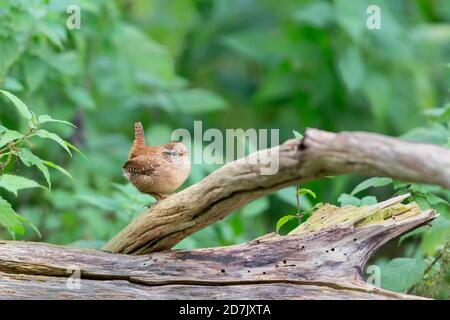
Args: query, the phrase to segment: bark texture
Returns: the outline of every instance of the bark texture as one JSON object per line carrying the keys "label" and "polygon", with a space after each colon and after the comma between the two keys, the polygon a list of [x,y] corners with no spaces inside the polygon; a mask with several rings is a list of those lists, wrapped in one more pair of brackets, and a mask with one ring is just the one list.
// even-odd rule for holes
{"label": "bark texture", "polygon": [[[282,236],[271,234],[244,244],[218,248],[160,252],[147,255],[124,255],[95,250],[64,247],[40,243],[5,241],[0,243],[0,298],[15,299],[259,299],[419,299],[413,296],[385,291],[367,284],[362,277],[362,271],[368,259],[381,246],[399,235],[433,220],[436,216],[433,210],[421,211],[415,203],[404,205],[398,203],[409,196],[404,195],[373,206],[357,208],[348,206],[342,208],[326,205],[314,213],[309,224],[295,230],[290,235]],[[69,276],[73,273],[77,269],[81,278],[78,290]]]}

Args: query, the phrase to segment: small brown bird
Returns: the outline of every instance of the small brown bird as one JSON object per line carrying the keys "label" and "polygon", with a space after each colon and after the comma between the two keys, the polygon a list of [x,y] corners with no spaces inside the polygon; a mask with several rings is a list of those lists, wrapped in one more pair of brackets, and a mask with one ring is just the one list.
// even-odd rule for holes
{"label": "small brown bird", "polygon": [[129,154],[128,160],[123,167],[125,177],[139,190],[144,193],[150,194],[158,200],[164,199],[182,185],[186,180],[191,170],[191,165],[186,146],[180,142],[172,142],[158,146],[147,146],[145,142],[144,132],[141,122],[135,122],[135,139]]}

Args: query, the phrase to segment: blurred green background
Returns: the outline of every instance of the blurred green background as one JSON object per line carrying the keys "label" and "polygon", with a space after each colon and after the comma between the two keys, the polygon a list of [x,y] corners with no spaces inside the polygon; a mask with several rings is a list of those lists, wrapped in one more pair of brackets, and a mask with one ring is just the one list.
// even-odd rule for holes
{"label": "blurred green background", "polygon": [[[203,120],[203,128],[231,128],[280,129],[280,142],[293,137],[293,130],[303,132],[308,126],[332,131],[363,130],[445,145],[450,137],[448,95],[450,84],[450,2],[445,0],[353,0],[318,1],[270,0],[82,0],[0,0],[0,88],[10,91],[24,101],[33,112],[73,122],[78,128],[50,125],[51,130],[81,149],[88,160],[76,154],[71,159],[52,142],[36,141],[33,147],[35,155],[59,163],[75,177],[73,181],[58,173],[53,174],[51,191],[40,189],[25,190],[17,197],[0,188],[0,195],[11,203],[16,211],[33,222],[43,235],[40,239],[30,228],[20,239],[99,248],[126,225],[152,200],[134,189],[122,176],[122,167],[133,139],[133,122],[142,120],[149,144],[161,144],[169,141],[171,132],[178,128],[193,129],[194,120]],[[295,186],[251,203],[225,219],[185,239],[177,248],[193,248],[226,245],[243,242],[273,231],[278,218],[296,212]],[[399,266],[390,259],[404,257],[411,263],[420,258],[427,264],[443,249],[450,233],[450,212],[445,201],[450,199],[449,191],[418,185],[417,198],[422,205],[436,208],[441,215],[434,227],[404,241],[400,246],[396,243],[386,247],[373,261],[395,275]],[[341,193],[348,193],[365,178],[351,175],[315,181],[302,186],[315,191],[317,199],[303,197],[301,203],[304,209],[311,207],[314,201],[336,203]],[[28,126],[2,96],[0,100],[0,125],[23,132]],[[381,30],[368,30],[366,9],[372,3],[381,7]],[[8,171],[46,184],[39,172],[16,161]],[[81,9],[81,28],[70,30],[66,27],[67,7],[76,3]],[[195,165],[186,186],[199,181],[218,166]],[[365,190],[364,195],[375,195],[380,202],[396,191],[390,186]],[[438,285],[420,293],[436,297],[448,297],[448,283],[445,291]],[[447,265],[438,270],[440,285],[449,274]],[[387,278],[384,287],[404,291],[405,286],[395,287]],[[444,202],[432,203],[427,194],[438,195]],[[420,277],[413,274],[409,286],[423,278],[423,265]],[[8,232],[0,229],[0,238],[10,238]]]}

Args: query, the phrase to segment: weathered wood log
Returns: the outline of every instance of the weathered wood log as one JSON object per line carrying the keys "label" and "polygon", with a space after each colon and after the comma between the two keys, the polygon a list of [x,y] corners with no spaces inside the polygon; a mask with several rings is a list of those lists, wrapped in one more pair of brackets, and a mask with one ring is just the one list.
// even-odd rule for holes
{"label": "weathered wood log", "polygon": [[[409,195],[403,195],[372,206],[358,208],[350,206],[340,208],[330,205],[325,205],[316,211],[307,222],[286,236],[271,234],[244,244],[218,248],[159,252],[146,255],[133,255],[115,254],[99,250],[65,247],[41,243],[0,241],[0,299],[220,299],[418,299],[418,297],[386,291],[367,284],[362,277],[362,271],[367,261],[377,249],[387,242],[404,233],[432,221],[437,216],[433,210],[422,211],[415,203],[399,204]],[[80,272],[80,288],[68,286],[68,278],[77,268]]]}
{"label": "weathered wood log", "polygon": [[295,183],[303,182],[329,175],[336,175],[353,172],[371,176],[378,175],[401,179],[407,181],[430,183],[450,188],[450,150],[432,145],[407,142],[402,140],[371,133],[355,132],[332,133],[308,128],[303,139],[290,140],[279,146],[272,148],[270,152],[279,155],[279,171],[274,175],[263,175],[261,171],[266,165],[258,160],[265,159],[266,151],[260,151],[242,159],[229,163],[196,184],[159,202],[135,220],[108,242],[104,249],[111,252],[133,254],[142,254],[169,249],[187,236],[222,218],[253,200]]}

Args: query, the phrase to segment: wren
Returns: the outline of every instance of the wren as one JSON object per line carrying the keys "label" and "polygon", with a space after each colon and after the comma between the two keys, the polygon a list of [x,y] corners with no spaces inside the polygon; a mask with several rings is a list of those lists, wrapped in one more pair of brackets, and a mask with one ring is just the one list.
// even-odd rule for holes
{"label": "wren", "polygon": [[123,166],[125,177],[141,192],[151,195],[158,201],[167,197],[177,189],[185,182],[189,175],[191,170],[191,164],[186,146],[180,142],[171,142],[163,145],[155,146],[147,146],[145,141],[144,130],[140,122],[135,122],[135,137],[134,142],[128,156],[128,160]]}

